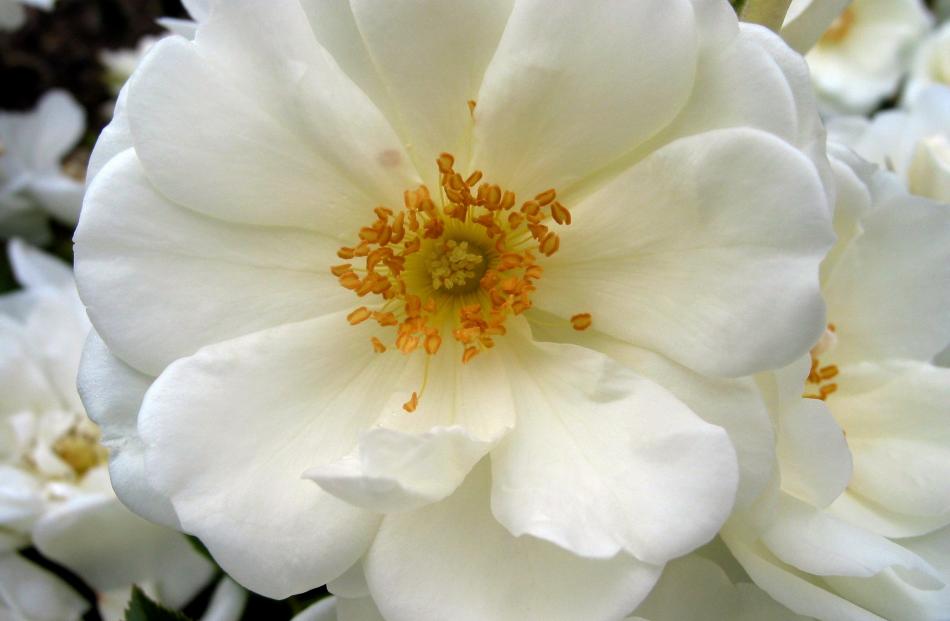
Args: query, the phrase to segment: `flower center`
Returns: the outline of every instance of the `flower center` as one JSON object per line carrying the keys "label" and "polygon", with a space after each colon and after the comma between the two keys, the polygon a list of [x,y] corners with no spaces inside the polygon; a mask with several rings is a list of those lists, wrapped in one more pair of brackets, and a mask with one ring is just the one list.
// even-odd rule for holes
{"label": "flower center", "polygon": [[84,428],[78,426],[71,429],[57,440],[52,447],[55,454],[72,469],[78,479],[80,478],[93,468],[108,460],[108,450],[100,444],[98,430],[92,427]]}
{"label": "flower center", "polygon": [[848,7],[833,21],[831,25],[821,37],[820,43],[824,45],[834,45],[839,43],[846,38],[853,26],[856,19],[854,11],[851,7]]}
{"label": "flower center", "polygon": [[479,286],[480,280],[487,268],[487,263],[483,251],[475,246],[470,246],[468,241],[459,241],[451,239],[436,246],[427,262],[427,268],[432,281],[432,288],[437,291],[441,289],[458,293],[469,293],[476,290]]}
{"label": "flower center", "polygon": [[819,341],[811,351],[811,365],[808,377],[806,379],[806,385],[814,387],[815,392],[806,392],[802,397],[822,400],[826,400],[830,395],[838,390],[838,384],[831,381],[839,375],[839,368],[835,365],[822,365],[819,357],[833,348],[837,341],[835,324],[828,324],[825,332]]}
{"label": "flower center", "polygon": [[[532,307],[531,296],[544,271],[537,258],[552,255],[560,248],[560,238],[550,226],[571,224],[571,212],[558,201],[555,189],[548,190],[517,206],[516,194],[483,180],[479,170],[464,178],[454,170],[454,156],[444,152],[437,160],[440,176],[440,207],[436,204],[425,185],[405,192],[403,208],[397,212],[383,205],[375,208],[376,221],[360,229],[358,244],[340,248],[337,255],[348,262],[330,268],[342,286],[362,297],[376,296],[378,307],[360,306],[346,317],[353,326],[371,319],[383,327],[393,327],[396,336],[389,346],[376,336],[371,338],[373,348],[380,354],[392,347],[407,355],[421,348],[430,357],[439,351],[445,334],[462,344],[462,363],[495,346],[495,338],[506,334],[505,321],[509,316],[522,314]],[[582,331],[592,324],[591,314],[583,313],[571,318],[572,327]],[[419,400],[416,392],[403,408],[413,412]]]}

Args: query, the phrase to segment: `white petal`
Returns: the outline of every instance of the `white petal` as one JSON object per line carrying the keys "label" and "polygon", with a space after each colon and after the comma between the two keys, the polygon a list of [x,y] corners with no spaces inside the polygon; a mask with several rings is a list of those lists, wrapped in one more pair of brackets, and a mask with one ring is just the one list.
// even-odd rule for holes
{"label": "white petal", "polygon": [[578,312],[593,311],[596,329],[659,353],[703,374],[735,376],[786,365],[809,349],[824,329],[823,305],[818,293],[818,266],[833,239],[823,188],[812,162],[777,138],[754,130],[736,129],[711,132],[680,140],[661,149],[576,206],[572,225],[561,231],[561,251],[545,262],[545,274],[534,299],[536,306],[567,318]]}
{"label": "white petal", "polygon": [[[775,458],[775,440],[772,422],[758,386],[749,378],[727,379],[703,376],[650,351],[635,347],[606,335],[593,328],[580,332],[572,329],[569,323],[552,316],[533,311],[529,316],[532,326],[533,335],[536,340],[576,344],[605,354],[670,392],[706,422],[723,428],[728,434],[737,454],[740,477],[736,506],[748,506],[763,490],[771,477]],[[801,393],[802,376],[795,394],[797,399]]]}
{"label": "white petal", "polygon": [[197,22],[203,22],[207,20],[211,11],[211,4],[212,0],[182,0],[182,3],[191,18]]}
{"label": "white petal", "polygon": [[[658,565],[700,546],[712,538],[732,509],[738,477],[735,454],[725,430],[705,423],[666,390],[632,372],[603,355],[574,345],[517,343],[515,351],[519,364],[509,366],[519,415],[515,429],[492,454],[493,489],[491,506],[496,517],[515,537],[527,534],[550,541],[582,556],[607,559],[622,551]],[[511,333],[505,339],[521,338]]]}
{"label": "white petal", "polygon": [[112,120],[101,132],[98,137],[90,158],[86,173],[86,186],[90,185],[101,169],[114,157],[128,149],[133,147],[132,137],[127,114],[128,83],[125,84],[118,94],[114,108]]}
{"label": "white petal", "polygon": [[13,611],[12,621],[24,619],[30,621],[78,621],[88,608],[88,603],[55,575],[14,554],[0,555],[0,602]]}
{"label": "white petal", "polygon": [[738,35],[705,51],[701,56],[691,98],[681,113],[662,134],[649,143],[652,150],[677,138],[722,128],[741,127],[760,129],[783,139],[800,149],[812,160],[829,191],[832,181],[825,153],[825,133],[822,128],[807,66],[802,58],[793,52],[771,31],[753,24],[741,24]]}
{"label": "white petal", "polygon": [[362,566],[362,561],[359,561],[339,577],[332,581],[328,582],[327,589],[335,595],[348,598],[360,598],[369,596],[369,592]]}
{"label": "white petal", "polygon": [[0,115],[0,134],[6,151],[17,158],[26,169],[37,172],[46,172],[58,170],[60,161],[77,143],[85,130],[85,113],[70,93],[62,90],[51,90],[44,95],[34,110],[28,113],[7,113]]}
{"label": "white petal", "polygon": [[198,536],[230,576],[251,590],[277,599],[318,586],[339,576],[360,557],[375,533],[378,517],[340,501],[300,475],[309,468],[335,461],[353,449],[360,433],[378,418],[392,391],[399,367],[404,364],[400,356],[376,356],[361,326],[350,327],[342,314],[279,327],[205,348],[193,356],[173,363],[148,391],[139,418],[139,431],[147,445],[146,466],[151,482],[171,499],[184,530]]}
{"label": "white petal", "polygon": [[618,619],[643,599],[658,577],[660,570],[621,554],[610,560],[594,560],[579,558],[551,544],[527,536],[514,538],[494,519],[489,510],[490,475],[487,464],[478,465],[464,485],[445,501],[413,512],[387,515],[365,562],[366,576],[375,601],[387,621],[415,621],[434,618],[460,621],[572,621],[579,619]]}
{"label": "white petal", "polygon": [[394,102],[396,117],[393,121],[410,145],[411,154],[430,187],[438,187],[438,176],[435,158],[444,151],[456,154],[457,169],[466,171],[473,120],[467,102],[478,99],[484,73],[497,48],[515,0],[492,0],[474,3],[463,0],[391,0],[383,4],[373,0],[351,0],[350,4],[360,33],[364,40],[370,57]]}
{"label": "white petal", "polygon": [[28,193],[47,211],[55,218],[68,225],[74,225],[78,220],[83,201],[84,185],[78,181],[56,170],[55,173],[45,175],[32,179],[27,189]]}
{"label": "white petal", "polygon": [[292,621],[339,621],[336,611],[338,599],[334,597],[330,597],[321,600],[311,605],[293,617]]}
{"label": "white petal", "polygon": [[8,244],[8,249],[10,263],[17,281],[22,286],[29,289],[44,287],[73,287],[73,280],[72,271],[68,265],[61,260],[34,247],[18,239],[12,239]]}
{"label": "white petal", "polygon": [[562,190],[632,150],[672,120],[689,95],[696,66],[698,30],[691,4],[684,0],[642,0],[635,2],[591,3],[551,2],[544,0],[518,0],[498,48],[486,72],[475,113],[473,166],[485,171],[488,178],[527,197],[553,186]]}
{"label": "white petal", "polygon": [[354,599],[344,598],[338,598],[336,609],[337,617],[336,621],[386,621],[382,616],[373,600],[368,597]]}
{"label": "white petal", "polygon": [[195,210],[232,221],[269,225],[282,225],[356,234],[362,218],[380,203],[401,204],[403,191],[420,183],[397,136],[370,100],[353,84],[315,40],[300,5],[290,0],[276,0],[263,5],[253,0],[224,3],[201,30],[194,44],[173,36],[158,42],[137,70],[130,86],[127,111],[136,149],[152,182],[169,198]]}
{"label": "white petal", "polygon": [[731,550],[755,583],[777,601],[799,614],[809,617],[839,621],[888,621],[830,592],[820,584],[816,584],[813,578],[781,562],[761,542],[754,539],[754,534],[746,524],[734,524],[723,532],[723,537]]}
{"label": "white petal", "polygon": [[797,52],[804,54],[810,50],[819,40],[833,22],[845,9],[852,0],[794,0],[790,8],[788,15],[781,29],[782,38]]}
{"label": "white petal", "polygon": [[950,425],[947,420],[947,405],[950,401],[950,370],[919,363],[905,362],[878,366],[870,364],[843,368],[838,382],[842,389],[829,404],[833,414],[847,434],[848,443],[854,458],[854,474],[849,487],[852,491],[890,511],[915,516],[943,517],[950,522]]}
{"label": "white petal", "polygon": [[147,180],[134,153],[128,151],[112,160],[99,174],[89,189],[83,218],[76,234],[77,282],[93,323],[114,354],[144,373],[156,375],[172,360],[191,354],[204,345],[290,321],[300,320],[352,306],[353,294],[339,286],[328,267],[339,261],[334,254],[340,244],[323,235],[285,229],[243,226],[210,219],[166,201]]}
{"label": "white petal", "polygon": [[155,580],[168,572],[189,572],[191,568],[199,569],[199,580],[190,587],[193,595],[212,577],[213,567],[194,550],[180,533],[155,525],[133,514],[111,496],[89,496],[77,498],[45,514],[37,523],[33,532],[35,545],[46,556],[70,569],[97,590],[108,591],[128,584]]}
{"label": "white petal", "polygon": [[830,513],[854,525],[889,538],[914,537],[933,532],[948,523],[945,515],[929,516],[908,515],[889,510],[849,490],[838,498],[828,509]]}
{"label": "white petal", "polygon": [[249,593],[228,577],[223,577],[215,590],[207,609],[201,617],[199,621],[237,621],[241,618]]}
{"label": "white petal", "polygon": [[756,586],[747,583],[733,584],[723,569],[711,561],[695,554],[675,561],[666,566],[660,581],[648,598],[635,612],[639,617],[653,621],[806,621],[773,600]]}
{"label": "white petal", "polygon": [[945,205],[905,195],[882,202],[860,221],[864,231],[841,256],[834,271],[824,286],[828,307],[828,319],[838,327],[839,343],[833,354],[838,365],[854,361],[894,358],[908,358],[928,362],[950,342],[950,323],[944,311],[950,307],[950,244],[945,243],[950,231],[950,212]]}
{"label": "white petal", "polygon": [[[61,406],[55,391],[41,364],[37,361],[23,325],[15,321],[11,317],[0,315],[0,413],[7,417],[22,411],[40,411],[56,409]],[[28,299],[22,300],[30,311],[35,308],[36,297],[30,294]]]}
{"label": "white petal", "polygon": [[99,425],[102,433],[101,442],[109,451],[109,469],[111,484],[121,501],[133,511],[151,521],[173,528],[181,527],[171,503],[150,485],[145,474],[144,454],[145,446],[138,434],[137,426],[138,412],[145,394],[154,379],[136,371],[114,356],[94,330],[87,339],[79,369],[78,384],[83,403],[89,417]]}
{"label": "white petal", "polygon": [[32,474],[3,463],[0,467],[0,473],[3,483],[0,487],[0,522],[5,528],[28,533],[34,520],[41,515],[44,508],[42,493],[39,482]]}
{"label": "white petal", "polygon": [[[408,361],[397,384],[405,389],[393,394],[377,427],[362,435],[357,448],[339,461],[312,469],[306,473],[325,489],[352,504],[379,512],[403,511],[442,499],[450,494],[464,479],[470,470],[514,426],[517,408],[505,364],[501,361],[502,351],[461,365],[463,346],[454,341],[443,344],[437,356],[426,359],[414,358]],[[408,416],[402,408],[415,387],[424,386],[417,409]]]}
{"label": "white petal", "polygon": [[358,453],[329,464],[308,470],[303,476],[313,479],[325,490],[354,505],[381,513],[411,510],[443,499],[453,492],[472,468],[488,451],[494,443],[480,441],[460,427],[436,428],[424,434],[410,434],[383,428],[375,428],[363,434],[359,442]]}
{"label": "white petal", "polygon": [[779,416],[779,425],[777,453],[781,468],[781,482],[783,490],[817,507],[825,507],[832,503],[846,488],[851,478],[852,470],[851,454],[841,429],[830,413],[825,403],[816,399],[799,399],[795,405],[784,409]]}
{"label": "white petal", "polygon": [[804,572],[819,576],[871,577],[890,569],[896,569],[907,582],[925,589],[941,588],[939,574],[919,556],[885,538],[848,524],[787,495],[782,495],[776,519],[762,535],[762,541],[776,557]]}

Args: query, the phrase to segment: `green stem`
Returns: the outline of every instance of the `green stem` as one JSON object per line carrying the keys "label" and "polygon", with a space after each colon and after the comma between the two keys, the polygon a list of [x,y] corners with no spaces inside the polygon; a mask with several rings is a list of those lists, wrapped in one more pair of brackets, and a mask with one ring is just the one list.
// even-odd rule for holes
{"label": "green stem", "polygon": [[760,24],[776,32],[780,31],[792,0],[737,0],[734,4],[742,21]]}

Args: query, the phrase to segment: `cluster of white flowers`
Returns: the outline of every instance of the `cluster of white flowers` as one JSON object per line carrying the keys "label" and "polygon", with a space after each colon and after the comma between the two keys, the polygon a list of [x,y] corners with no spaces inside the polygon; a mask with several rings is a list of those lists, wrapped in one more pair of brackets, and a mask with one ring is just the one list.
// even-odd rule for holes
{"label": "cluster of white flowers", "polygon": [[[102,618],[119,619],[133,583],[178,609],[211,580],[214,568],[177,530],[198,538],[227,575],[203,620],[238,619],[247,592],[283,599],[325,585],[333,595],[300,612],[294,621],[950,621],[950,368],[950,133],[950,37],[942,30],[920,43],[935,19],[919,0],[793,0],[776,20],[754,0],[732,6],[725,0],[556,1],[546,0],[190,0],[191,21],[162,20],[172,33],[125,57],[113,122],[100,134],[89,164],[75,244],[75,271],[17,239],[8,244],[20,290],[0,300],[0,619],[77,620],[89,603],[18,551],[27,545],[75,573],[97,593]],[[82,131],[58,120],[67,95],[53,92],[33,114],[0,119],[0,237],[21,234],[2,217],[56,211],[44,188],[62,181],[60,161]],[[819,116],[870,111],[888,97],[903,105],[872,116]]]}

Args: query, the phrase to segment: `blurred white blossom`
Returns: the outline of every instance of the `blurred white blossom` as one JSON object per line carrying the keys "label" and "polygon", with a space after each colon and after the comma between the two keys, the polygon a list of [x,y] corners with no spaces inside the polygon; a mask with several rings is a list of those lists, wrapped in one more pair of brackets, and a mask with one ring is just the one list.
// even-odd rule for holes
{"label": "blurred white blossom", "polygon": [[63,169],[63,160],[77,144],[85,130],[85,114],[73,97],[65,91],[53,90],[44,95],[35,109],[29,112],[0,112],[0,238],[17,235],[36,239],[42,237],[46,228],[46,220],[50,216],[67,224],[73,224],[77,221],[84,191],[82,179],[75,178]]}
{"label": "blurred white blossom", "polygon": [[[74,384],[80,357],[89,326],[67,265],[16,240],[10,242],[10,260],[23,290],[0,297],[0,509],[0,532],[8,555],[21,546],[32,544],[49,558],[75,572],[104,597],[117,590],[126,595],[134,582],[151,589],[163,601],[174,606],[185,604],[211,577],[213,568],[177,532],[151,524],[123,508],[110,487],[106,450],[99,442],[99,429],[85,415]],[[44,588],[45,572],[32,571],[38,592]],[[34,591],[20,588],[20,598]]]}
{"label": "blurred white blossom", "polygon": [[838,17],[806,56],[823,111],[834,114],[870,112],[886,98],[895,94],[906,71],[916,45],[931,26],[932,18],[921,0],[854,0]]}
{"label": "blurred white blossom", "polygon": [[872,119],[853,116],[832,118],[828,124],[829,135],[835,140],[851,148],[864,158],[883,167],[894,171],[912,193],[946,203],[950,201],[950,88],[943,86],[931,86],[920,94],[907,109],[894,109],[879,113]]}
{"label": "blurred white blossom", "polygon": [[934,85],[941,85],[950,87],[950,23],[946,23],[929,35],[919,46],[912,64],[909,77],[903,93],[903,106],[912,105],[925,90]]}
{"label": "blurred white blossom", "polygon": [[930,364],[935,354],[950,343],[950,321],[944,311],[950,304],[950,211],[947,206],[909,195],[895,177],[866,163],[842,147],[832,150],[838,193],[834,224],[840,240],[822,266],[823,289],[828,305],[828,329],[807,358],[777,373],[760,376],[759,382],[776,419],[778,469],[769,490],[748,510],[737,511],[723,531],[724,540],[756,584],[794,611],[825,621],[895,619],[942,621],[950,607],[950,576],[946,554],[950,508],[950,420],[945,416],[950,397],[950,371]]}

